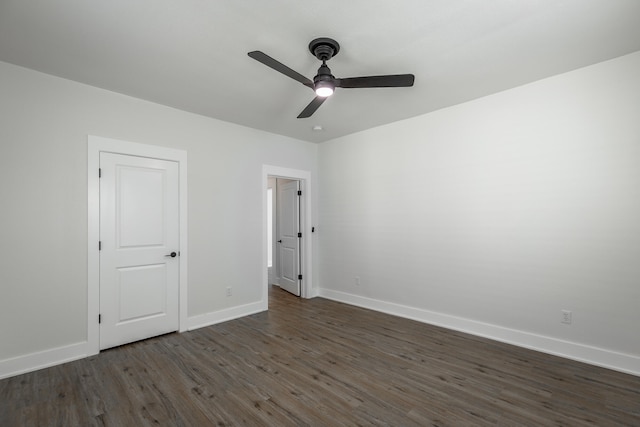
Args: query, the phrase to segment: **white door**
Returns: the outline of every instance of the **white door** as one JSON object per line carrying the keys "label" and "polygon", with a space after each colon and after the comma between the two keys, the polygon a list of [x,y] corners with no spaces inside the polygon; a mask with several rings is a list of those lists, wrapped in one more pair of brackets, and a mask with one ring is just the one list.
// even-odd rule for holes
{"label": "white door", "polygon": [[179,170],[177,162],[108,153],[100,153],[100,184],[100,350],[174,331],[179,330],[179,192]]}
{"label": "white door", "polygon": [[300,238],[298,234],[300,230],[299,218],[300,202],[298,193],[299,189],[299,181],[292,181],[278,180],[278,196],[277,200],[278,210],[278,244],[280,275],[279,283],[280,287],[295,295],[300,296]]}

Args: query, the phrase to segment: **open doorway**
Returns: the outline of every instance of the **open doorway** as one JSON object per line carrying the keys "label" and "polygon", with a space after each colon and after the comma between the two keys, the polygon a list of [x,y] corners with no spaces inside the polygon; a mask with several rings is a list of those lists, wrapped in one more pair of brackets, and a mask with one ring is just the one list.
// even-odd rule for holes
{"label": "open doorway", "polygon": [[302,239],[302,231],[300,218],[302,195],[301,184],[299,180],[269,177],[267,192],[267,219],[268,235],[267,250],[268,254],[269,284],[278,286],[284,290],[296,296],[300,296],[301,292],[302,270],[301,247]]}
{"label": "open doorway", "polygon": [[269,166],[263,166],[263,191],[264,257],[264,300],[268,305],[268,290],[272,283],[296,295],[306,299],[311,297],[312,278],[311,263],[311,191],[310,172]]}

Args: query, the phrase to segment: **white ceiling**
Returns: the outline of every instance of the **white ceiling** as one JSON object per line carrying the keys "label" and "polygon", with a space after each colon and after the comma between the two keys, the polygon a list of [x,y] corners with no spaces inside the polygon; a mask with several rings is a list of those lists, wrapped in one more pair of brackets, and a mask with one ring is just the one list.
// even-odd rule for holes
{"label": "white ceiling", "polygon": [[[297,0],[107,0],[0,0],[0,60],[199,114],[308,141],[319,142],[435,110],[622,55],[640,50],[640,0],[361,0],[325,0],[312,2]],[[332,37],[342,45],[339,54],[328,63],[336,77],[412,73],[417,77],[414,88],[340,89],[310,119],[295,119],[314,96],[313,91],[246,56],[249,51],[260,50],[312,79],[320,63],[308,52],[308,42],[317,37]],[[313,125],[322,125],[324,131],[312,131]]]}

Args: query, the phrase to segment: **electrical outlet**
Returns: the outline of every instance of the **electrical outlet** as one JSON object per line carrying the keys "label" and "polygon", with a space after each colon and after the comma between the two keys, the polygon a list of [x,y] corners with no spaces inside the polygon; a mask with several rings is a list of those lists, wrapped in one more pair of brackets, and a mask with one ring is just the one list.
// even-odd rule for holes
{"label": "electrical outlet", "polygon": [[355,278],[355,284],[356,286],[360,286],[361,284],[360,278],[361,277],[357,276]]}
{"label": "electrical outlet", "polygon": [[572,322],[572,312],[568,310],[561,310],[562,317],[561,318],[561,322],[565,324],[571,324]]}
{"label": "electrical outlet", "polygon": [[226,296],[228,297],[232,296],[232,289],[231,287],[227,287],[226,290]]}

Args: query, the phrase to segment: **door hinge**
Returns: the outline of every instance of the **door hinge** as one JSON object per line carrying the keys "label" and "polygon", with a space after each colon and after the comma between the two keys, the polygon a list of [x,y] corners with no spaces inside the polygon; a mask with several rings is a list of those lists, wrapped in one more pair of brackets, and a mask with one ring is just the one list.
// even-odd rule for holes
{"label": "door hinge", "polygon": [[298,196],[301,196],[302,195],[302,191],[300,190],[298,190],[297,193]]}
{"label": "door hinge", "polygon": [[101,168],[99,168],[99,175],[98,173],[100,179],[101,177]]}
{"label": "door hinge", "polygon": [[98,318],[98,322],[100,325],[101,321],[101,314],[99,314]]}
{"label": "door hinge", "polygon": [[302,280],[303,277],[302,274],[299,274],[298,276],[298,280]]}
{"label": "door hinge", "polygon": [[300,232],[298,232],[298,238],[302,238],[302,233]]}
{"label": "door hinge", "polygon": [[99,252],[101,249],[101,241],[99,241],[99,246],[98,244],[99,248]]}

